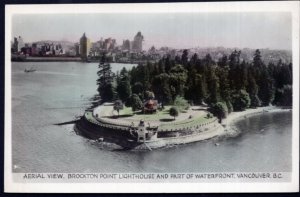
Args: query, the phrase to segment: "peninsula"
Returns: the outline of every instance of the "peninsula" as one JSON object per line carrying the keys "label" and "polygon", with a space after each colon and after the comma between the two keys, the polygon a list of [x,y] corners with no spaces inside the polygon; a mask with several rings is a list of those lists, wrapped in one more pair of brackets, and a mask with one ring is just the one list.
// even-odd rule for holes
{"label": "peninsula", "polygon": [[170,107],[169,106],[153,115],[154,114],[135,113],[129,108],[124,108],[119,115],[115,114],[114,105],[113,103],[104,103],[104,104],[95,108],[91,111],[87,111],[81,119],[75,126],[75,131],[80,134],[90,139],[109,142],[117,144],[126,149],[146,150],[188,143],[205,140],[216,137],[225,136],[235,136],[239,134],[237,131],[232,128],[232,124],[237,120],[264,113],[268,113],[281,111],[292,110],[287,108],[283,109],[275,106],[261,107],[240,112],[234,112],[231,114],[220,124],[217,118],[209,115],[210,114],[204,106],[195,106],[191,107],[174,120],[169,114]]}
{"label": "peninsula", "polygon": [[184,50],[181,56],[177,56],[173,59],[167,56],[154,63],[149,62],[135,66],[130,70],[123,69],[117,73],[113,73],[104,53],[101,59],[99,66],[97,83],[100,100],[97,101],[95,106],[85,112],[83,116],[75,126],[77,132],[89,138],[112,142],[128,149],[149,149],[204,140],[218,136],[235,134],[228,126],[233,121],[238,118],[259,113],[272,112],[278,106],[289,108],[292,104],[292,65],[279,61],[276,65],[272,63],[265,65],[261,58],[260,51],[256,49],[252,62],[241,61],[241,52],[235,50],[229,57],[224,56],[215,62],[208,53],[202,60],[195,54],[189,59],[188,50]]}

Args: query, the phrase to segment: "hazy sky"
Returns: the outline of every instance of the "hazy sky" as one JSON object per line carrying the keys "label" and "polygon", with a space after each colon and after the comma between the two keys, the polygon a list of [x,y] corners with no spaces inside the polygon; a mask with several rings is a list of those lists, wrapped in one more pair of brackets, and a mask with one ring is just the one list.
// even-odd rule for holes
{"label": "hazy sky", "polygon": [[261,13],[247,13],[180,13],[129,14],[31,14],[14,15],[12,21],[12,36],[22,36],[25,42],[31,42],[41,40],[65,40],[74,42],[78,42],[84,32],[94,42],[104,38],[111,37],[116,39],[118,44],[122,44],[123,39],[128,39],[132,40],[137,32],[141,31],[145,39],[144,48],[147,49],[153,45],[156,47],[166,46],[178,48],[203,47],[215,47],[220,46],[245,48],[243,47],[256,48],[285,49],[291,50],[292,39],[291,17],[289,13],[273,13],[269,12]]}

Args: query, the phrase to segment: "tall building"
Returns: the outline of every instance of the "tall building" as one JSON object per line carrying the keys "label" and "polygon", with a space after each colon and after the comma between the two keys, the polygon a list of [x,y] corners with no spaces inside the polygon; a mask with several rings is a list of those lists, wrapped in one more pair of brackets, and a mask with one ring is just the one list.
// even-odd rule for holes
{"label": "tall building", "polygon": [[75,45],[75,54],[76,56],[80,56],[80,43],[75,43],[74,47]]}
{"label": "tall building", "polygon": [[86,37],[85,32],[82,37],[80,39],[80,57],[84,60],[86,60],[89,54],[91,48],[91,44],[90,39]]}
{"label": "tall building", "polygon": [[138,32],[134,38],[132,45],[132,50],[135,52],[141,52],[142,50],[142,43],[144,40],[144,38],[142,34],[140,33],[142,32]]}
{"label": "tall building", "polygon": [[129,40],[123,40],[122,50],[128,50],[128,52],[131,48],[130,44],[131,46],[131,44]]}
{"label": "tall building", "polygon": [[111,38],[106,38],[108,39],[105,39],[103,48],[105,49],[103,50],[110,51],[108,50],[113,50],[114,49],[116,44],[116,40]]}
{"label": "tall building", "polygon": [[21,50],[24,46],[25,48],[25,45],[21,36],[17,37],[15,37],[14,40],[13,47],[13,51],[17,53],[17,52],[21,52]]}

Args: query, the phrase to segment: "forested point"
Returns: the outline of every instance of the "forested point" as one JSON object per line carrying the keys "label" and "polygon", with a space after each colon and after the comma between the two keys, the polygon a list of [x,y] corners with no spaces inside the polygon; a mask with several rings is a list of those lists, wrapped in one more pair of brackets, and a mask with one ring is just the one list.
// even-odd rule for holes
{"label": "forested point", "polygon": [[234,51],[228,56],[225,55],[217,61],[214,61],[208,53],[202,60],[195,54],[189,59],[187,50],[184,50],[181,56],[176,56],[174,60],[168,55],[155,63],[140,64],[130,70],[123,69],[115,74],[112,73],[110,64],[106,62],[104,54],[100,61],[97,82],[101,103],[120,100],[127,106],[131,106],[135,110],[139,110],[142,106],[142,101],[155,97],[162,106],[167,105],[173,105],[176,98],[181,97],[188,101],[190,105],[207,105],[211,107],[213,113],[217,113],[220,118],[233,111],[242,111],[248,108],[255,108],[261,106],[277,105],[278,106],[292,106],[292,63],[285,64],[280,60],[275,63],[270,62],[266,65],[262,60],[260,51],[257,49],[253,55],[253,60],[250,62],[243,61],[240,56],[242,51]]}

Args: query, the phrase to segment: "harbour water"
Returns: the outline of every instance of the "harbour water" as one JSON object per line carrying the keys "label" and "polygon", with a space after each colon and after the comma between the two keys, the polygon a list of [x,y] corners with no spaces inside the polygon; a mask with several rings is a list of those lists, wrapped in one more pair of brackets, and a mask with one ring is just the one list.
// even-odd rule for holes
{"label": "harbour water", "polygon": [[[237,129],[241,131],[240,135],[234,138],[215,139],[183,145],[165,148],[152,151],[124,151],[115,146],[103,143],[98,143],[77,135],[73,130],[73,124],[61,126],[55,124],[73,120],[76,116],[80,116],[91,103],[91,99],[96,93],[97,63],[65,62],[12,62],[12,160],[13,172],[109,172],[230,172],[247,172],[276,171],[287,172],[291,171],[292,112],[285,112],[267,113],[242,120],[236,123]],[[133,65],[112,64],[113,71],[119,70],[124,66],[129,68]],[[35,72],[25,74],[24,69],[32,67],[36,68]],[[216,142],[220,145],[215,146]]]}

